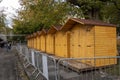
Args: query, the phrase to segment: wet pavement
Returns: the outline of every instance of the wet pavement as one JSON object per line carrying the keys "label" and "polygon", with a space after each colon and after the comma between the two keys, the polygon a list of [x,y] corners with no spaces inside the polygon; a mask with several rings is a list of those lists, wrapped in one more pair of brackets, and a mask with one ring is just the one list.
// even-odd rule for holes
{"label": "wet pavement", "polygon": [[18,80],[16,73],[17,72],[16,69],[16,60],[15,55],[13,51],[14,50],[11,50],[7,52],[8,51],[4,48],[0,48],[0,80]]}

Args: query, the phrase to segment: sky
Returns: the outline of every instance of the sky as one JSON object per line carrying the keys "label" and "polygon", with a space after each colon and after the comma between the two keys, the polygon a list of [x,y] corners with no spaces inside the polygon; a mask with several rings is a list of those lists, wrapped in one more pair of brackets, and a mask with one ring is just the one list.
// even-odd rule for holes
{"label": "sky", "polygon": [[6,24],[10,27],[12,27],[12,21],[11,17],[13,17],[13,15],[17,15],[16,10],[17,9],[19,9],[21,7],[19,3],[19,0],[2,0],[2,2],[0,4],[0,10],[4,9],[5,12],[3,12],[7,15],[6,18],[7,19]]}

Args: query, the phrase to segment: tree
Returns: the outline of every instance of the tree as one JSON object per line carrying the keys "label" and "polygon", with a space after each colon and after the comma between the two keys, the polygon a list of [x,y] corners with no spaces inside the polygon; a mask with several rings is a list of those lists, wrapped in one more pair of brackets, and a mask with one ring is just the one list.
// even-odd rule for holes
{"label": "tree", "polygon": [[[14,31],[15,33],[24,34],[28,34],[38,31],[36,30],[41,30],[43,28],[48,28],[52,26],[53,25],[61,25],[65,23],[66,19],[69,19],[67,18],[73,16],[82,17],[82,13],[80,9],[68,3],[62,2],[57,2],[53,0],[30,0],[32,1],[28,0],[22,0],[21,3],[21,4],[23,7],[21,11],[18,11],[18,17],[13,20],[14,22]],[[75,15],[78,14],[80,15]],[[20,30],[22,31],[19,31]]]}
{"label": "tree", "polygon": [[6,28],[5,21],[6,20],[5,17],[7,15],[4,14],[4,10],[3,8],[0,12],[0,33],[4,33],[5,34],[6,33],[5,28]]}
{"label": "tree", "polygon": [[73,0],[75,1],[71,0],[68,0],[66,1],[76,6],[80,6],[79,7],[82,11],[85,18],[94,19],[100,19],[100,10],[102,9],[102,5],[103,5],[102,1],[98,0]]}
{"label": "tree", "polygon": [[[120,0],[66,0],[66,2],[61,2],[54,0],[21,0],[21,5],[23,6],[21,10],[19,11],[18,12],[19,15],[14,19],[14,32],[20,34],[28,34],[38,31],[36,30],[41,30],[43,28],[48,28],[52,25],[63,25],[68,18],[73,17],[81,18],[92,19],[102,20],[106,22],[113,23],[119,25],[120,25],[119,12],[120,14]],[[19,31],[20,30],[22,31]]]}
{"label": "tree", "polygon": [[117,31],[120,35],[120,19],[119,14],[120,16],[119,12],[120,14],[120,0],[68,0],[66,1],[74,5],[75,6],[79,6],[79,7],[82,11],[84,16],[86,17],[84,18],[95,19],[96,19],[104,21],[110,23],[116,24],[117,26]]}
{"label": "tree", "polygon": [[76,6],[76,5],[80,7],[83,12],[83,13],[85,17],[85,18],[96,19],[101,19],[102,17],[102,15],[101,10],[102,12],[104,8],[109,8],[106,6],[111,6],[118,10],[120,10],[120,0],[73,0],[75,1],[71,0],[67,0],[67,2],[68,2]]}

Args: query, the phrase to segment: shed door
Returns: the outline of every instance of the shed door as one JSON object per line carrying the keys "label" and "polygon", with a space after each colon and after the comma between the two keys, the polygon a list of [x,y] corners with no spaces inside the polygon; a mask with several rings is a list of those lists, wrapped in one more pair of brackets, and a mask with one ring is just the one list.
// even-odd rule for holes
{"label": "shed door", "polygon": [[84,58],[85,57],[94,57],[94,31],[93,27],[87,26],[81,26],[79,30],[78,36],[79,36],[78,40],[79,38],[78,42],[79,40],[78,44],[78,48],[79,52],[78,54],[79,56]]}
{"label": "shed door", "polygon": [[94,31],[93,27],[89,27],[80,25],[76,25],[71,31],[70,42],[70,56],[75,58],[80,57],[84,58],[85,57],[93,57],[94,55]]}
{"label": "shed door", "polygon": [[78,45],[78,39],[79,27],[75,26],[77,27],[75,27],[71,30],[70,39],[70,57],[74,58],[79,57],[78,54],[79,53],[78,50],[79,50]]}

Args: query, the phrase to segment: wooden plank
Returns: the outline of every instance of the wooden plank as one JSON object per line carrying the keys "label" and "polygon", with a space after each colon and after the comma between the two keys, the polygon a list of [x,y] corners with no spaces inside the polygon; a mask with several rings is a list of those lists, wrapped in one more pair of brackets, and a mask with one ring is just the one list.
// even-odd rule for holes
{"label": "wooden plank", "polygon": [[50,34],[49,34],[47,35],[46,36],[46,52],[49,53],[49,48],[50,38],[49,40]]}
{"label": "wooden plank", "polygon": [[84,63],[77,60],[70,60],[68,61],[69,60],[61,62],[62,65],[65,66],[70,69],[75,71],[79,73],[80,71],[84,71],[89,70],[95,66],[92,66]]}
{"label": "wooden plank", "polygon": [[[96,26],[95,29],[95,54],[96,52],[95,57],[102,56],[114,56],[112,55],[116,56],[117,55],[116,52],[117,54],[116,49],[117,51],[116,46],[116,28],[114,27],[100,26]],[[114,61],[108,62],[108,59],[104,60],[104,59],[101,60],[97,60],[96,62],[96,66],[103,66],[107,65],[116,64],[116,61],[112,60]],[[98,63],[101,62],[104,61],[103,63]]]}
{"label": "wooden plank", "polygon": [[45,48],[46,50],[45,46],[46,48],[45,44],[46,46],[45,36],[43,35],[41,35],[41,51],[45,52]]}
{"label": "wooden plank", "polygon": [[54,48],[53,50],[54,46],[53,42],[54,36],[53,34],[48,34],[46,37],[46,50],[48,53],[49,54],[54,54]]}
{"label": "wooden plank", "polygon": [[67,44],[67,36],[65,32],[64,31],[60,31],[56,33],[55,38],[55,46],[56,44],[55,49],[55,55],[61,57],[68,57],[68,53]]}
{"label": "wooden plank", "polygon": [[70,51],[71,49],[70,53],[71,51],[70,55],[72,55],[69,57],[75,58],[76,56],[76,58],[80,56],[78,56],[79,52],[78,49],[79,51],[78,43],[80,45],[78,41],[78,39],[79,27],[75,25],[76,26],[71,29],[70,43]]}
{"label": "wooden plank", "polygon": [[41,50],[41,36],[39,34],[38,41],[38,50]]}

